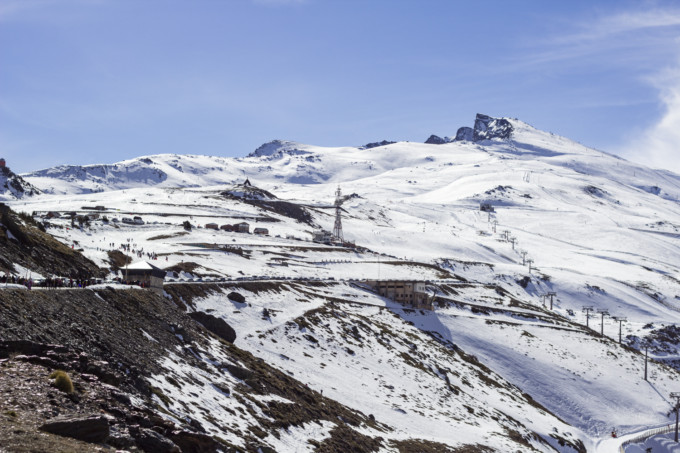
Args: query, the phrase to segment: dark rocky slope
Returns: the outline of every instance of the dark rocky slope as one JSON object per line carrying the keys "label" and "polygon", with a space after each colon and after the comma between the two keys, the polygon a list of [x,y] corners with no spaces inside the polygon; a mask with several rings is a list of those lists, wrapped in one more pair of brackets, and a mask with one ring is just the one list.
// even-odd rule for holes
{"label": "dark rocky slope", "polygon": [[44,232],[36,222],[29,216],[19,215],[4,204],[0,203],[0,272],[15,271],[14,263],[47,276],[56,274],[61,276],[77,278],[89,278],[98,276],[103,273],[93,262],[86,258],[76,250],[70,248],[58,241],[52,236]]}
{"label": "dark rocky slope", "polygon": [[[30,451],[35,442],[66,442],[70,451],[91,451],[81,442],[38,431],[38,427],[56,417],[79,418],[104,414],[110,424],[110,434],[104,442],[110,446],[147,451],[172,451],[172,443],[184,451],[254,451],[268,445],[261,439],[288,427],[326,420],[336,424],[329,438],[320,445],[320,451],[339,451],[332,446],[355,442],[364,446],[355,451],[375,451],[382,439],[358,433],[354,428],[361,426],[383,429],[374,420],[324,397],[287,375],[225,341],[218,341],[219,354],[226,358],[215,364],[215,337],[172,302],[150,291],[138,290],[107,290],[67,290],[47,291],[3,290],[0,294],[0,388],[4,393],[1,402],[0,450]],[[251,430],[238,432],[246,447],[237,448],[216,436],[207,435],[207,428],[184,414],[169,413],[167,404],[171,398],[149,383],[148,377],[166,374],[166,379],[173,379],[161,363],[170,350],[180,357],[182,367],[213,377],[215,386],[221,386],[230,396],[260,407],[261,413],[233,414],[251,425]],[[75,392],[66,395],[50,387],[49,374],[56,369],[64,369],[75,383]],[[275,395],[291,402],[263,404],[256,396]],[[226,387],[223,382],[224,376],[238,379],[240,383]],[[175,382],[180,389],[185,383]],[[229,423],[220,425],[228,430]]]}

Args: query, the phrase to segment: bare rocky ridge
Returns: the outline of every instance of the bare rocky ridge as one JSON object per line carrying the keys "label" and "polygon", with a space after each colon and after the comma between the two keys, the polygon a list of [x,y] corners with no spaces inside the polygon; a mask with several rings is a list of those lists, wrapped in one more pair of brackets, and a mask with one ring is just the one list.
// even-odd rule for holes
{"label": "bare rocky ridge", "polygon": [[0,271],[14,270],[13,263],[17,263],[26,268],[31,269],[44,275],[51,275],[58,274],[64,276],[76,278],[89,278],[98,276],[103,273],[96,265],[81,254],[58,241],[52,236],[41,230],[40,225],[29,216],[20,216],[5,205],[0,203],[0,257]]}
{"label": "bare rocky ridge", "polygon": [[41,191],[26,181],[19,175],[10,170],[9,167],[0,167],[0,201],[3,195],[7,198],[12,199],[18,199],[27,196],[29,197],[41,193]]}

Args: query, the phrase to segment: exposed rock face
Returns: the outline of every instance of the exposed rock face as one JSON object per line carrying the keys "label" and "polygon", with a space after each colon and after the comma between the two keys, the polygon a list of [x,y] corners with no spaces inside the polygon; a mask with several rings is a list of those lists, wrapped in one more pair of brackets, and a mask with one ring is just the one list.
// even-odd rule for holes
{"label": "exposed rock face", "polygon": [[386,146],[387,145],[397,143],[393,141],[382,140],[384,141],[376,142],[372,142],[367,144],[362,147],[365,149],[369,149],[382,146]]}
{"label": "exposed rock face", "polygon": [[194,312],[190,314],[191,318],[201,323],[208,330],[230,343],[234,342],[236,338],[236,334],[233,328],[222,319],[203,312]]}
{"label": "exposed rock face", "polygon": [[474,133],[473,129],[469,127],[463,127],[459,128],[456,134],[455,141],[473,141]]}
{"label": "exposed rock face", "polygon": [[300,155],[309,154],[309,152],[302,149],[298,149],[302,146],[298,143],[293,141],[276,139],[262,145],[246,157],[264,157],[273,159],[278,158],[284,155]]}
{"label": "exposed rock face", "polygon": [[495,118],[477,113],[475,121],[473,135],[473,140],[475,141],[495,139],[509,139],[513,130],[512,124],[507,120],[502,118]]}
{"label": "exposed rock face", "polygon": [[59,242],[50,235],[40,230],[39,225],[28,216],[22,216],[13,211],[6,205],[0,203],[0,271],[14,271],[14,263],[47,275],[53,274],[55,269],[59,269],[62,275],[75,278],[90,277],[101,275],[103,272],[91,261],[78,252]]}
{"label": "exposed rock face", "polygon": [[[24,175],[28,178],[52,178],[64,181],[86,183],[80,186],[82,193],[92,193],[101,192],[109,188],[123,188],[140,184],[149,185],[159,184],[167,180],[168,176],[159,166],[163,164],[148,158],[139,158],[125,163],[85,165],[64,165],[32,172]],[[53,192],[53,188],[43,186],[43,190],[49,193]],[[176,170],[182,171],[181,166],[177,166]]]}
{"label": "exposed rock face", "polygon": [[438,136],[433,134],[424,142],[427,144],[438,144],[436,145],[448,143],[445,139],[444,139]]}
{"label": "exposed rock face", "polygon": [[41,191],[26,181],[20,176],[11,171],[8,167],[0,167],[0,200],[5,199],[19,199],[25,196],[32,196],[41,193]]}
{"label": "exposed rock face", "polygon": [[93,417],[81,418],[61,419],[48,422],[40,426],[40,430],[54,434],[73,438],[87,442],[97,443],[103,441],[109,437],[109,425],[107,419],[102,416],[91,416]]}
{"label": "exposed rock face", "polygon": [[142,449],[144,452],[153,453],[180,453],[181,450],[175,443],[158,433],[150,429],[143,428],[136,432],[135,435],[138,447]]}
{"label": "exposed rock face", "polygon": [[206,434],[191,432],[184,430],[176,430],[169,436],[175,444],[180,447],[182,453],[212,453],[218,451],[224,451],[224,447],[219,444],[210,436]]}
{"label": "exposed rock face", "polygon": [[238,379],[245,380],[249,379],[253,376],[253,372],[249,370],[239,366],[231,364],[224,364],[225,368],[235,377]]}

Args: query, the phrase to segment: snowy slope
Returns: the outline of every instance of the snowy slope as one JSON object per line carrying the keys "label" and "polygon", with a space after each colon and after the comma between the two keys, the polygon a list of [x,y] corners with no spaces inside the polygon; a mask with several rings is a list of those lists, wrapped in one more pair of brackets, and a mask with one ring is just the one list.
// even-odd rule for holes
{"label": "snowy slope", "polygon": [[[534,447],[544,452],[553,427],[566,439],[580,439],[592,451],[614,425],[625,433],[664,423],[678,372],[654,364],[649,382],[641,381],[641,355],[618,345],[619,323],[605,315],[600,339],[600,316],[585,321],[584,305],[627,319],[622,325],[622,339],[639,349],[643,337],[656,339],[650,353],[658,359],[678,359],[680,338],[659,335],[680,322],[680,175],[650,169],[537,129],[515,119],[504,119],[512,128],[511,137],[455,141],[437,145],[402,142],[366,149],[350,147],[326,148],[285,141],[267,143],[247,157],[232,159],[203,156],[155,155],[110,165],[47,169],[23,177],[49,194],[11,203],[14,209],[41,214],[50,211],[87,213],[83,207],[102,206],[109,222],[94,220],[81,228],[67,219],[50,219],[48,231],[102,265],[109,265],[108,250],[130,243],[137,254],[156,253],[159,265],[174,270],[171,279],[230,279],[235,286],[242,279],[268,280],[319,279],[335,284],[326,298],[312,298],[291,285],[265,296],[248,294],[249,306],[236,307],[221,293],[196,302],[197,309],[213,310],[238,327],[240,345],[315,386],[326,388],[333,398],[370,414],[371,408],[394,420],[395,431],[454,444],[454,439],[440,434],[451,420],[439,404],[423,409],[418,399],[440,400],[435,381],[418,387],[399,382],[398,376],[406,376],[401,349],[383,349],[370,334],[365,340],[381,356],[360,355],[352,345],[333,346],[345,324],[395,325],[400,338],[418,336],[419,346],[432,351],[433,360],[448,361],[451,344],[472,355],[506,382],[531,397],[566,423],[538,413],[515,393],[519,406],[513,413],[487,398],[511,398],[501,391],[470,392],[472,409],[489,404],[498,411],[521,421],[522,428],[540,434]],[[351,305],[329,318],[328,298],[364,300],[383,307],[390,303],[358,289],[349,280],[396,279],[428,280],[442,303],[433,313],[405,311],[391,304],[389,310]],[[343,234],[361,248],[351,249],[309,242],[317,225],[332,231],[334,193],[339,184],[347,198],[343,205]],[[405,412],[423,411],[421,423],[395,412],[399,397],[384,399],[385,392],[363,378],[387,373],[389,360],[400,364],[389,373],[410,403]],[[286,210],[241,199],[244,178],[273,195],[259,201],[286,201],[307,212],[313,221],[304,223]],[[318,347],[312,355],[303,334],[289,324],[314,309],[324,309],[323,327],[316,326]],[[197,228],[209,223],[231,224],[243,221],[269,229],[269,237]],[[505,440],[493,440],[458,419],[466,441],[476,441],[503,451]],[[146,222],[138,227],[112,221],[137,214]],[[475,418],[470,425],[487,423],[502,432],[506,423]],[[356,351],[356,357],[322,351],[344,346]],[[556,292],[553,311],[543,307],[546,292]],[[369,397],[355,398],[351,390],[366,383]],[[262,321],[261,311],[269,306],[278,316]],[[479,211],[480,203],[491,203],[494,213]],[[185,220],[195,226],[190,232],[182,227]],[[411,379],[437,379],[430,376],[411,375]],[[456,289],[464,279],[471,286]],[[318,370],[321,355],[326,368]]]}
{"label": "snowy slope", "polygon": [[9,167],[0,167],[0,201],[18,199],[25,197],[23,196],[29,197],[41,193],[38,189],[26,181],[19,175],[11,171]]}

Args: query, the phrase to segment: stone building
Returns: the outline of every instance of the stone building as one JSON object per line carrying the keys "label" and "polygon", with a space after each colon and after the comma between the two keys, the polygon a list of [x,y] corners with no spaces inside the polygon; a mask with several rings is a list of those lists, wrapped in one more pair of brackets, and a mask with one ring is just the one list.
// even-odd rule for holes
{"label": "stone building", "polygon": [[406,305],[409,305],[414,308],[433,310],[433,297],[428,294],[426,282],[418,281],[390,280],[369,280],[366,283],[381,296]]}
{"label": "stone building", "polygon": [[126,282],[130,284],[136,284],[145,288],[149,288],[162,294],[163,288],[163,283],[166,273],[165,271],[145,261],[139,261],[126,266],[123,270],[123,275]]}

